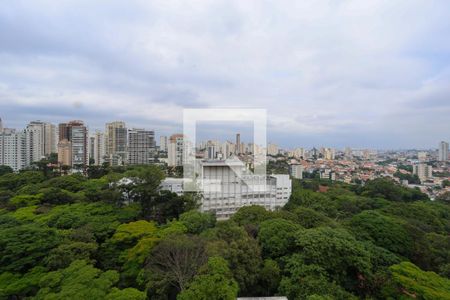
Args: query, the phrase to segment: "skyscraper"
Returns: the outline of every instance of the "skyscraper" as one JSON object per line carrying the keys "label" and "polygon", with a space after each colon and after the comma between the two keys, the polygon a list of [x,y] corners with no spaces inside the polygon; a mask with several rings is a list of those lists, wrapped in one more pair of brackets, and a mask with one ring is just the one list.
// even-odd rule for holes
{"label": "skyscraper", "polygon": [[241,153],[241,146],[240,137],[240,133],[237,133],[236,136],[236,143],[235,154],[238,155]]}
{"label": "skyscraper", "polygon": [[27,126],[25,130],[27,155],[26,156],[26,165],[31,165],[32,162],[38,161],[45,157],[44,152],[44,145],[45,141],[44,134],[44,128],[42,123],[38,121],[34,122],[30,122]]}
{"label": "skyscraper", "polygon": [[90,159],[93,160],[94,165],[101,165],[104,163],[105,153],[105,144],[104,135],[101,131],[96,131],[90,138]]}
{"label": "skyscraper", "polygon": [[58,126],[58,142],[63,141],[61,140],[66,140],[70,141],[71,140],[70,133],[70,128],[67,123],[60,123]]}
{"label": "skyscraper", "polygon": [[168,150],[168,141],[167,136],[160,136],[160,151],[167,152]]}
{"label": "skyscraper", "polygon": [[30,166],[34,162],[38,161],[56,151],[55,141],[56,137],[55,126],[49,123],[38,121],[31,121],[24,130],[17,131],[14,129],[4,128],[2,124],[0,124],[1,129],[0,132],[0,164],[8,165],[16,171]]}
{"label": "skyscraper", "polygon": [[26,167],[26,154],[25,131],[17,131],[14,129],[3,128],[0,132],[0,165],[5,165],[11,167],[15,171],[21,170]]}
{"label": "skyscraper", "polygon": [[47,122],[37,121],[31,121],[27,126],[25,130],[27,147],[29,156],[28,157],[28,163],[26,164],[31,164],[33,162],[38,161],[44,157],[48,157],[52,153],[57,153],[56,133],[56,129],[55,125]]}
{"label": "skyscraper", "polygon": [[184,136],[181,134],[175,134],[171,136],[170,137],[168,145],[168,165],[171,166],[181,166],[183,165],[184,145]]}
{"label": "skyscraper", "polygon": [[72,151],[71,142],[66,139],[62,139],[58,144],[58,164],[61,166],[72,166]]}
{"label": "skyscraper", "polygon": [[69,125],[71,129],[71,135],[72,167],[80,171],[85,170],[88,163],[88,140],[87,129],[82,121],[70,121]]}
{"label": "skyscraper", "polygon": [[441,141],[439,145],[438,158],[439,161],[448,161],[449,147],[449,143],[445,142],[446,141]]}
{"label": "skyscraper", "polygon": [[125,122],[119,121],[113,121],[115,122],[106,123],[105,130],[105,148],[106,158],[108,162],[112,165],[120,165],[124,164],[127,160],[127,130]]}
{"label": "skyscraper", "polygon": [[131,129],[128,134],[128,163],[131,165],[143,165],[151,163],[151,158],[153,157],[156,145],[155,140],[155,135],[154,131],[142,129]]}
{"label": "skyscraper", "polygon": [[75,120],[68,123],[63,123],[59,124],[59,137],[60,139],[58,143],[58,161],[60,165],[69,165],[76,171],[85,171],[88,164],[88,134],[87,129],[83,122],[78,120]]}

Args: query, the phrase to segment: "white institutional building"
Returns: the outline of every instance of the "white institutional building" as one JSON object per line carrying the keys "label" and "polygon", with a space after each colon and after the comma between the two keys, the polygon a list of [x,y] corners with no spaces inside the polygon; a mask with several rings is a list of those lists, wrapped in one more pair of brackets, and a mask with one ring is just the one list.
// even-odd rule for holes
{"label": "white institutional building", "polygon": [[[291,181],[288,175],[256,175],[248,172],[243,163],[238,160],[207,160],[201,162],[201,189],[202,197],[200,209],[203,212],[213,212],[218,219],[227,219],[243,206],[258,205],[262,206],[268,210],[275,210],[284,206],[288,201],[291,194]],[[161,189],[170,190],[180,194],[180,187],[183,180],[175,180],[172,178],[166,178],[161,185]]]}

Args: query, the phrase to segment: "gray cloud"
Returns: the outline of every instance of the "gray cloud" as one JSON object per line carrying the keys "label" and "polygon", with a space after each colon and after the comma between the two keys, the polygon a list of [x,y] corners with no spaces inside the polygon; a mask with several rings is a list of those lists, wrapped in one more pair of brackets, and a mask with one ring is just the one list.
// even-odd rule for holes
{"label": "gray cloud", "polygon": [[289,1],[200,1],[195,3],[179,1],[60,1],[10,1],[0,8],[0,116],[10,124],[21,128],[29,119],[46,119],[56,122],[72,118],[83,119],[94,128],[101,128],[106,120],[124,119],[133,126],[152,127],[165,134],[180,130],[183,107],[244,107],[267,108],[269,118],[269,139],[286,146],[323,144],[332,146],[411,147],[428,147],[443,139],[450,139],[448,113],[450,109],[449,86],[450,40],[445,38],[450,31],[450,5],[447,0],[427,3],[420,1]]}

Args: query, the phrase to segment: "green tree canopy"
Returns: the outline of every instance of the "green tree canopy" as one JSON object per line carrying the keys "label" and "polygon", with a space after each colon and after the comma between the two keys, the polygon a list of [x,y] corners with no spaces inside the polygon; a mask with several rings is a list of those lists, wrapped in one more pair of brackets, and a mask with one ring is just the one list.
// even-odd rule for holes
{"label": "green tree canopy", "polygon": [[179,300],[232,300],[236,299],[238,291],[238,284],[234,279],[226,261],[221,257],[211,257],[206,265],[200,269],[199,274],[195,276],[192,282],[188,285],[187,289],[180,293],[177,298]]}
{"label": "green tree canopy", "polygon": [[180,215],[180,220],[186,227],[188,232],[194,234],[198,234],[209,228],[213,228],[216,222],[216,219],[214,215],[210,213],[203,213],[196,210],[191,210]]}

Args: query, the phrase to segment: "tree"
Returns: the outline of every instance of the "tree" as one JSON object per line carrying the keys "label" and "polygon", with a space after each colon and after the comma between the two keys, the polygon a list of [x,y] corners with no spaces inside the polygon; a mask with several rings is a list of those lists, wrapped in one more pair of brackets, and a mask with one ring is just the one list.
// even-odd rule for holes
{"label": "tree", "polygon": [[119,243],[128,246],[134,245],[140,239],[147,236],[156,236],[157,229],[154,223],[143,220],[137,221],[119,225],[111,239],[112,242],[117,244]]}
{"label": "tree", "polygon": [[42,277],[46,274],[47,270],[43,267],[35,267],[25,274],[23,275],[16,273],[5,272],[0,274],[0,299],[23,299],[35,295],[39,288],[39,282]]}
{"label": "tree", "polygon": [[207,265],[201,268],[198,275],[195,276],[192,282],[188,285],[187,289],[180,293],[177,298],[179,300],[232,300],[236,299],[238,291],[238,283],[234,280],[226,261],[221,257],[211,257],[208,261]]}
{"label": "tree", "polygon": [[257,226],[262,222],[270,218],[271,218],[271,213],[267,211],[264,207],[257,205],[250,206],[245,206],[239,209],[231,218],[234,222],[240,225],[247,225],[251,224]]}
{"label": "tree", "polygon": [[2,176],[6,174],[12,173],[14,172],[12,168],[9,166],[4,165],[0,165],[0,176]]}
{"label": "tree", "polygon": [[443,276],[448,276],[447,269],[450,264],[450,235],[446,235],[438,234],[433,232],[425,235],[425,243],[427,246],[424,252],[423,258],[424,264],[427,270],[432,270],[438,272]]}
{"label": "tree", "polygon": [[296,251],[297,255],[296,260],[301,259],[303,264],[320,267],[327,275],[330,280],[344,285],[345,289],[359,291],[360,287],[364,286],[365,282],[372,272],[371,255],[367,250],[363,243],[359,242],[348,232],[342,229],[334,229],[326,227],[312,228],[314,229],[300,230],[296,232],[295,241]]}
{"label": "tree", "polygon": [[333,225],[333,221],[329,218],[323,214],[312,209],[304,207],[298,207],[300,208],[296,208],[293,212],[297,217],[297,222],[302,226],[306,228],[311,228],[326,225],[331,226],[329,225]]}
{"label": "tree", "polygon": [[192,200],[191,196],[185,195],[181,197],[168,191],[160,191],[159,187],[164,175],[162,171],[159,167],[151,165],[152,166],[140,167],[136,168],[129,171],[125,172],[125,176],[131,179],[132,183],[124,188],[129,189],[129,194],[132,201],[140,203],[142,211],[142,216],[147,219],[155,220],[159,223],[164,223],[174,218],[178,218],[180,214],[196,207],[191,201]]}
{"label": "tree", "polygon": [[191,279],[196,275],[198,270],[207,260],[207,258],[204,240],[196,236],[178,235],[171,235],[159,242],[157,246],[153,248],[148,259],[145,267],[149,277],[148,286],[152,294],[156,294],[175,295],[186,288]]}
{"label": "tree", "polygon": [[285,255],[289,253],[293,250],[294,245],[294,238],[296,234],[296,231],[302,228],[301,226],[290,221],[282,219],[270,219],[272,220],[267,220],[261,223],[258,235],[258,239],[262,247],[263,252],[266,257],[277,258]]}
{"label": "tree", "polygon": [[407,180],[409,184],[420,184],[420,180],[418,176],[415,174],[408,174],[410,173],[405,174],[398,171],[395,174],[394,172],[394,176],[400,179],[401,180]]}
{"label": "tree", "polygon": [[429,200],[428,196],[416,188],[412,189],[398,185],[393,180],[386,178],[378,178],[367,182],[363,189],[362,194],[366,196],[375,198],[378,197],[382,197],[388,200],[393,201],[401,201],[408,202],[422,200]]}
{"label": "tree", "polygon": [[413,242],[406,230],[399,221],[391,217],[385,216],[379,213],[379,212],[367,210],[362,212],[351,219],[349,226],[351,229],[359,239],[371,240],[377,245],[393,252],[394,253],[404,256],[410,256],[413,249]]}
{"label": "tree", "polygon": [[14,227],[1,229],[0,232],[0,273],[6,271],[21,272],[25,272],[37,265],[48,253],[52,249],[62,241],[56,230],[37,224],[27,224]]}
{"label": "tree", "polygon": [[35,171],[22,171],[24,172],[8,174],[0,177],[0,189],[8,190],[12,191],[16,191],[20,188],[25,185],[41,183],[46,179],[41,172]]}
{"label": "tree", "polygon": [[216,223],[216,219],[214,215],[210,213],[203,213],[196,210],[191,210],[180,215],[180,220],[186,227],[189,233],[198,234],[207,229],[214,227],[215,223]]}
{"label": "tree", "polygon": [[71,175],[58,177],[53,178],[47,181],[43,185],[43,187],[53,188],[57,188],[65,190],[72,192],[77,192],[81,190],[82,190],[82,184],[86,181],[85,177],[79,174],[75,174]]}
{"label": "tree", "polygon": [[44,188],[40,190],[40,191],[42,195],[41,203],[48,204],[65,204],[74,202],[74,198],[75,200],[74,194],[60,188],[54,187],[50,187],[48,188]]}
{"label": "tree", "polygon": [[270,259],[266,259],[259,274],[257,294],[261,296],[271,296],[276,294],[278,289],[281,278],[281,270],[278,264],[275,260]]}
{"label": "tree", "polygon": [[89,165],[87,169],[87,172],[88,178],[93,179],[98,179],[106,175],[110,172],[110,168],[108,164],[100,166],[94,165]]}
{"label": "tree", "polygon": [[450,204],[450,192],[446,191],[448,192],[445,192],[436,197],[436,200],[442,203],[449,204]]}
{"label": "tree", "polygon": [[153,198],[152,198],[151,202],[145,204],[145,210],[143,207],[143,211],[145,211],[146,217],[157,222],[161,224],[174,219],[178,219],[181,214],[192,209],[196,208],[195,199],[188,195],[179,196],[175,193],[168,191],[162,191]]}
{"label": "tree", "polygon": [[52,165],[48,159],[40,159],[42,160],[38,161],[32,163],[32,167],[43,173],[43,175],[47,178],[49,178],[53,176],[53,174],[55,166],[53,164]]}
{"label": "tree", "polygon": [[68,241],[51,250],[48,255],[44,260],[46,266],[52,270],[54,270],[68,267],[74,260],[81,260],[90,261],[92,256],[96,251],[98,247],[96,243],[74,242]]}
{"label": "tree", "polygon": [[442,277],[433,272],[426,272],[409,262],[404,262],[390,267],[391,277],[394,283],[394,288],[386,288],[386,297],[405,298],[434,299],[450,299],[450,280]]}
{"label": "tree", "polygon": [[39,284],[40,289],[36,296],[36,299],[66,299],[70,300],[87,299],[112,299],[116,295],[122,296],[126,294],[135,296],[140,295],[137,299],[143,299],[142,294],[136,290],[132,289],[127,289],[126,291],[120,292],[112,288],[119,281],[119,274],[115,271],[110,270],[103,272],[89,264],[83,260],[76,260],[70,264],[67,268],[51,272],[42,277]]}
{"label": "tree", "polygon": [[233,273],[233,276],[238,283],[240,288],[240,295],[252,295],[256,288],[258,277],[262,264],[261,249],[256,240],[249,236],[243,228],[238,226],[232,221],[218,223],[214,231],[213,237],[208,246],[209,254],[213,256],[221,256],[227,260]]}
{"label": "tree", "polygon": [[137,221],[119,225],[114,234],[103,246],[105,253],[112,256],[111,258],[107,258],[109,267],[114,266],[121,269],[121,282],[132,286],[143,266],[146,258],[152,249],[160,239],[157,236],[158,230],[154,223],[143,220]]}
{"label": "tree", "polygon": [[37,194],[39,195],[17,195],[11,198],[7,206],[12,209],[16,209],[21,207],[25,207],[39,204],[42,200],[43,199],[43,195],[41,194]]}
{"label": "tree", "polygon": [[126,288],[121,290],[117,288],[113,288],[110,293],[106,296],[105,300],[144,300],[147,298],[145,293],[133,288]]}
{"label": "tree", "polygon": [[309,299],[309,296],[321,296],[326,298],[324,299],[357,299],[356,297],[345,290],[330,278],[326,270],[321,266],[313,264],[306,264],[303,257],[298,254],[294,254],[283,261],[285,264],[285,274],[280,283],[279,292],[291,299]]}
{"label": "tree", "polygon": [[336,217],[337,214],[336,203],[329,198],[323,193],[314,192],[310,190],[304,189],[297,189],[293,191],[288,203],[286,204],[285,209],[292,210],[298,206],[306,207],[321,212],[330,217]]}

